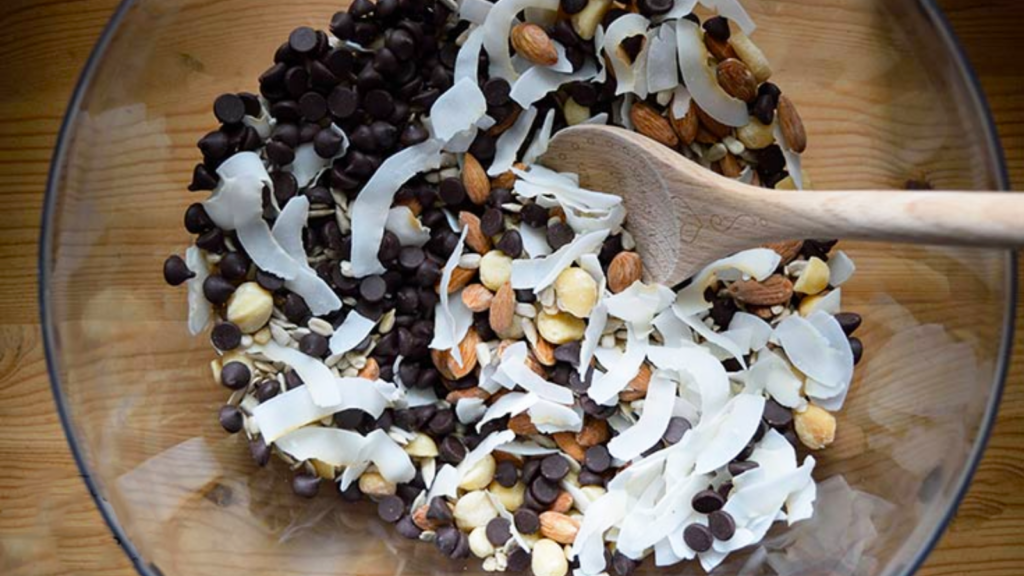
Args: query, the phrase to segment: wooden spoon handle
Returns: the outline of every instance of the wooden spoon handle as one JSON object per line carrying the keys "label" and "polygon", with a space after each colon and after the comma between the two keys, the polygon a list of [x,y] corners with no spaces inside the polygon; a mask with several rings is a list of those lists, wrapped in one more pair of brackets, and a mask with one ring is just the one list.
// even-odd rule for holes
{"label": "wooden spoon handle", "polygon": [[774,237],[842,238],[943,245],[958,245],[1004,247],[1024,247],[1024,194],[988,192],[915,191],[911,192],[873,191],[815,191],[811,192],[773,191],[765,198],[772,206],[772,219],[767,225]]}

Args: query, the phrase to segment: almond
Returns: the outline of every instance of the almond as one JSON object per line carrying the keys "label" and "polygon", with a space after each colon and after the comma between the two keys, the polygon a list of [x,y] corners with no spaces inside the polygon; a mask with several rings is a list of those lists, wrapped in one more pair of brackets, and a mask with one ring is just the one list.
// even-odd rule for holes
{"label": "almond", "polygon": [[490,397],[490,394],[485,390],[479,387],[473,387],[471,388],[451,391],[446,395],[445,400],[451,404],[455,404],[462,399],[476,398],[486,400]]}
{"label": "almond", "polygon": [[620,400],[629,402],[641,399],[646,397],[647,392],[652,374],[650,367],[646,363],[641,365],[637,375],[627,384],[627,386],[619,395]]}
{"label": "almond", "polygon": [[573,432],[558,432],[551,435],[553,439],[561,450],[577,461],[582,463],[585,457],[585,450],[577,441]]}
{"label": "almond", "polygon": [[736,157],[730,153],[726,153],[726,155],[719,163],[722,175],[731,178],[737,178],[742,174],[742,169]]}
{"label": "almond", "polygon": [[571,510],[574,502],[572,495],[565,491],[562,491],[551,505],[550,511],[565,514]]}
{"label": "almond", "polygon": [[807,135],[801,118],[792,102],[784,95],[779,97],[777,110],[780,127],[784,139],[791,150],[797,153],[803,153],[807,145]]}
{"label": "almond", "polygon": [[679,144],[679,139],[668,120],[652,107],[642,102],[636,102],[630,112],[630,117],[637,131],[646,136],[666,146],[673,148]]}
{"label": "almond", "polygon": [[749,103],[755,100],[758,94],[757,82],[752,72],[743,62],[735,58],[730,58],[720,62],[717,67],[716,72],[718,83],[727,94],[745,102]]}
{"label": "almond", "polygon": [[462,174],[462,178],[467,194],[472,202],[477,205],[483,205],[487,200],[490,194],[490,181],[485,170],[477,159],[472,154],[468,153],[464,155],[464,162]]}
{"label": "almond", "polygon": [[697,136],[700,125],[698,116],[695,109],[696,106],[691,100],[689,108],[685,115],[681,118],[673,118],[672,123],[674,130],[683,144],[688,145],[693,143]]}
{"label": "almond", "polygon": [[788,303],[792,297],[794,290],[792,282],[784,276],[776,274],[759,283],[755,279],[737,281],[729,286],[728,291],[738,301],[745,304],[757,306],[771,306]]}
{"label": "almond", "polygon": [[538,337],[532,347],[532,351],[538,362],[544,366],[550,367],[555,365],[556,361],[554,357],[554,346],[543,338]]}
{"label": "almond", "polygon": [[719,122],[695,104],[695,108],[701,125],[703,127],[711,134],[719,140],[731,134],[732,128]]}
{"label": "almond", "polygon": [[720,142],[721,138],[715,135],[702,125],[698,129],[697,135],[695,141],[702,144],[711,145]]}
{"label": "almond", "polygon": [[404,206],[408,207],[413,214],[417,216],[421,214],[423,208],[419,200],[414,197],[398,199],[395,200],[395,206]]}
{"label": "almond", "polygon": [[493,393],[486,401],[486,405],[491,405],[498,401],[498,400],[512,391],[507,389],[502,388]]}
{"label": "almond", "polygon": [[780,265],[786,265],[798,256],[804,244],[804,240],[789,240],[764,244],[763,247],[774,251],[781,256]]}
{"label": "almond", "polygon": [[580,432],[576,433],[576,440],[579,445],[584,448],[588,448],[608,441],[610,437],[607,421],[586,417],[582,428]]}
{"label": "almond", "polygon": [[513,189],[516,179],[515,174],[511,171],[506,171],[491,180],[491,189]]}
{"label": "almond", "polygon": [[466,286],[461,295],[463,303],[473,312],[477,313],[485,311],[489,309],[493,300],[494,295],[491,291],[481,284],[474,283]]}
{"label": "almond", "polygon": [[551,66],[558,62],[558,54],[553,41],[540,26],[530,23],[522,23],[515,26],[511,33],[511,41],[514,48],[519,55],[533,64],[544,66]]}
{"label": "almond", "polygon": [[772,320],[775,315],[771,310],[771,306],[747,306],[746,311],[754,315],[763,320],[768,321]]}
{"label": "almond", "polygon": [[366,365],[358,373],[358,377],[373,381],[376,381],[380,375],[380,370],[379,365],[376,359],[371,357],[366,359]]}
{"label": "almond", "polygon": [[540,531],[541,535],[561,544],[573,544],[580,527],[580,522],[577,520],[560,512],[548,511],[540,514]]}
{"label": "almond", "polygon": [[456,361],[449,350],[431,350],[431,357],[434,365],[443,377],[449,380],[459,380],[471,373],[477,365],[476,345],[481,341],[474,328],[470,328],[466,336],[459,345],[459,351],[463,362],[461,366]]}
{"label": "almond", "polygon": [[480,218],[469,212],[463,211],[459,213],[459,221],[467,228],[465,243],[472,251],[482,255],[485,254],[491,250],[491,239],[482,232]]}
{"label": "almond", "polygon": [[[450,279],[447,293],[451,294],[467,286],[470,282],[476,276],[477,272],[476,270],[457,267],[453,271]],[[440,291],[440,282],[439,280],[435,287],[435,291],[439,293]]]}
{"label": "almond", "polygon": [[412,515],[412,521],[417,527],[424,531],[433,531],[440,527],[431,520],[427,518],[427,512],[429,508],[429,505],[425,504],[415,510]]}
{"label": "almond", "polygon": [[527,413],[522,413],[510,418],[508,425],[508,429],[518,435],[527,436],[537,434],[538,432]]}
{"label": "almond", "polygon": [[532,352],[529,352],[525,358],[524,363],[532,372],[543,378],[547,379],[547,374],[544,366],[540,363]]}
{"label": "almond", "polygon": [[643,270],[641,257],[635,252],[624,251],[617,254],[609,265],[608,272],[608,288],[614,293],[619,293],[626,289],[634,283],[642,279],[642,274]]}
{"label": "almond", "polygon": [[731,45],[728,40],[724,41],[718,40],[706,33],[704,37],[705,46],[710,54],[717,60],[722,61],[732,58],[737,58],[737,54]]}
{"label": "almond", "polygon": [[512,454],[499,450],[495,450],[492,454],[497,464],[506,461],[510,462],[518,468],[522,466],[523,462],[520,456]]}
{"label": "almond", "polygon": [[515,303],[515,295],[510,282],[505,282],[493,297],[489,310],[489,322],[492,329],[498,336],[503,338],[512,333],[515,319],[514,313]]}
{"label": "almond", "polygon": [[500,123],[496,124],[487,130],[487,135],[497,137],[513,126],[521,113],[523,109],[516,105],[515,104],[512,110]]}

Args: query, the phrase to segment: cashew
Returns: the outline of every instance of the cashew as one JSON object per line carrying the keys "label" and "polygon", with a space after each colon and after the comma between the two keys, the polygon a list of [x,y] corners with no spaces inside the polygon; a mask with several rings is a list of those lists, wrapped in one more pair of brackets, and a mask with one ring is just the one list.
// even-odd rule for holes
{"label": "cashew", "polygon": [[589,0],[586,7],[581,11],[571,17],[571,21],[574,29],[581,38],[586,41],[592,40],[595,34],[597,27],[601,22],[607,12],[612,6],[612,0]]}
{"label": "cashew", "polygon": [[586,326],[582,320],[566,312],[560,312],[553,314],[543,311],[538,316],[536,322],[538,330],[543,338],[552,344],[559,345],[578,340],[583,337]]}
{"label": "cashew", "polygon": [[830,274],[830,270],[825,262],[816,257],[812,257],[803,270],[794,285],[794,291],[804,294],[811,295],[818,294],[828,286]]}
{"label": "cashew", "polygon": [[243,333],[251,334],[258,331],[268,322],[273,311],[273,298],[270,293],[255,282],[246,282],[239,286],[229,299],[227,305],[227,319],[238,326]]}
{"label": "cashew", "polygon": [[566,121],[569,126],[580,124],[589,119],[591,115],[590,109],[577,103],[573,98],[568,98],[563,107],[563,111]]}
{"label": "cashew", "polygon": [[422,433],[418,433],[409,443],[404,446],[404,450],[409,456],[419,458],[429,458],[436,457],[439,453],[435,441],[428,435]]}
{"label": "cashew", "polygon": [[534,576],[564,576],[568,571],[568,562],[562,547],[556,542],[546,538],[537,541],[533,548],[531,566]]}
{"label": "cashew", "polygon": [[486,558],[490,556],[494,553],[494,547],[487,538],[485,526],[478,526],[471,531],[468,538],[470,549],[474,555],[480,558]]}
{"label": "cashew", "polygon": [[496,292],[504,284],[511,279],[512,259],[499,250],[491,250],[484,255],[480,261],[479,272],[481,282],[489,289]]}
{"label": "cashew", "polygon": [[794,414],[794,420],[795,430],[800,441],[807,447],[813,450],[820,450],[830,445],[835,440],[836,420],[832,414],[817,406],[809,404],[805,410]]}
{"label": "cashew", "polygon": [[554,283],[557,304],[560,309],[569,313],[578,318],[587,318],[597,301],[598,293],[598,287],[596,282],[590,274],[578,267],[570,267],[562,271],[556,279]]}
{"label": "cashew", "polygon": [[507,488],[501,485],[496,482],[492,482],[486,489],[496,497],[509,512],[515,512],[523,505],[525,493],[525,486],[522,482],[518,482],[511,487]]}
{"label": "cashew", "polygon": [[487,455],[473,465],[464,475],[458,487],[467,490],[479,490],[484,488],[490,484],[493,480],[496,467],[496,463],[492,455]]}
{"label": "cashew", "polygon": [[731,36],[729,41],[736,53],[739,59],[743,61],[754,75],[759,84],[768,80],[772,73],[770,65],[762,50],[750,40],[750,38],[741,32],[735,32]]}
{"label": "cashew", "polygon": [[456,501],[453,513],[456,523],[460,529],[469,530],[478,527],[486,526],[487,523],[498,515],[486,492],[477,490],[467,493]]}
{"label": "cashew", "polygon": [[369,471],[362,474],[359,479],[358,485],[362,493],[372,497],[382,497],[396,494],[397,486],[393,483],[386,480],[380,474],[376,472]]}
{"label": "cashew", "polygon": [[748,124],[736,129],[736,135],[739,140],[747,149],[754,150],[758,150],[766,148],[775,142],[772,125],[765,125],[755,118],[751,117]]}

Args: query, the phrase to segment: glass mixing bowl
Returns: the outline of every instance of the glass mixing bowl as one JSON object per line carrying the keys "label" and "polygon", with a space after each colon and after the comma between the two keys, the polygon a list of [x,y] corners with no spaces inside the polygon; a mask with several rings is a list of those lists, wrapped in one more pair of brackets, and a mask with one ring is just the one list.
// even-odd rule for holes
{"label": "glass mixing bowl", "polygon": [[[124,2],[101,39],[72,100],[56,153],[45,205],[40,266],[43,325],[53,389],[74,455],[102,514],[140,572],[147,575],[270,574],[276,576],[481,573],[478,561],[446,561],[430,545],[404,540],[376,518],[371,504],[347,504],[328,489],[311,502],[292,495],[284,466],[255,467],[242,437],[224,434],[215,415],[227,394],[211,380],[209,342],[187,335],[185,292],[166,287],[159,273],[164,256],[181,252],[190,240],[180,221],[184,208],[198,197],[186,193],[199,137],[212,127],[211,102],[221,92],[252,90],[282,39],[298,24],[325,28],[337,0],[141,0]],[[860,366],[832,448],[820,454],[818,514],[790,531],[777,530],[765,545],[731,557],[715,574],[900,575],[915,571],[946,527],[976,468],[996,412],[1012,339],[1015,269],[1012,254],[996,251],[845,242],[861,270],[844,289],[844,306],[864,315],[865,358]],[[804,162],[817,188],[900,188],[911,178],[949,189],[1006,189],[1002,154],[981,93],[947,24],[932,2],[921,0],[745,0],[760,28],[754,37],[772,60],[776,80],[801,109],[811,142]],[[672,574],[702,573],[692,562],[665,571]]]}

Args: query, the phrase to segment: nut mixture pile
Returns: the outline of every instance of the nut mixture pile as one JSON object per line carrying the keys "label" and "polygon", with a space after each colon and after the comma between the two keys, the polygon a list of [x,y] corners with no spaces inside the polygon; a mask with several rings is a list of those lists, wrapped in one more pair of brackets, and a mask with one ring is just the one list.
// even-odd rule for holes
{"label": "nut mixture pile", "polygon": [[480,557],[485,571],[531,571],[538,576],[631,574],[645,558],[661,567],[696,558],[709,572],[731,552],[760,541],[776,521],[796,522],[813,514],[815,451],[829,446],[861,351],[858,315],[840,311],[841,288],[855,266],[831,241],[789,241],[753,249],[712,264],[679,291],[646,282],[618,191],[587,191],[573,174],[558,174],[537,165],[552,134],[569,125],[598,122],[634,129],[725,176],[770,188],[806,188],[810,182],[799,166],[807,136],[793,103],[769,80],[772,68],[749,36],[755,25],[735,0],[701,0],[718,15],[700,21],[694,0],[460,0],[358,0],[331,19],[330,32],[294,29],[260,80],[260,94],[224,94],[213,105],[220,128],[203,136],[190,190],[213,193],[188,207],[184,220],[195,244],[163,265],[167,283],[188,286],[189,328],[196,336],[212,326],[214,379],[232,392],[218,415],[228,433],[244,432],[260,467],[276,456],[294,468],[294,493],[310,498],[334,483],[345,500],[369,499],[403,537],[430,541],[449,558]]}

